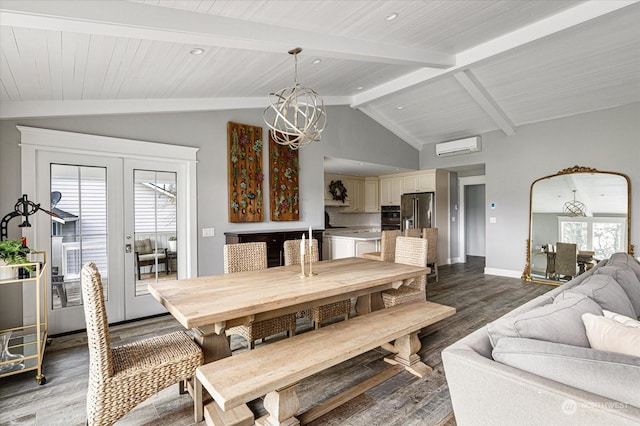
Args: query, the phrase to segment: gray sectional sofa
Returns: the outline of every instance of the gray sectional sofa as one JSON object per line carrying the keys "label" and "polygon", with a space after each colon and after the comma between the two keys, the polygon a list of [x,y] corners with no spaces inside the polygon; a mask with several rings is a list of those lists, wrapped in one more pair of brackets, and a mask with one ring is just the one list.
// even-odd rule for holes
{"label": "gray sectional sofa", "polygon": [[616,253],[609,259],[601,262],[589,271],[529,302],[460,340],[443,351],[442,357],[457,424],[461,426],[472,425],[640,425],[640,358],[636,356],[591,349],[581,317],[588,312],[599,316],[605,310],[636,318],[640,318],[640,263],[631,256],[624,253]]}

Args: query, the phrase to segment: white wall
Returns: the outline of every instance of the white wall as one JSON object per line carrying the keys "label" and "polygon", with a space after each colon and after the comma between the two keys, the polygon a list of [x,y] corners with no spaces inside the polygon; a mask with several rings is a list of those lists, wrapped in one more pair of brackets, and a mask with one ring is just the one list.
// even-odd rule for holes
{"label": "white wall", "polygon": [[534,124],[519,126],[514,136],[506,136],[500,130],[482,135],[482,152],[452,157],[439,158],[435,156],[435,145],[425,146],[420,155],[420,169],[461,167],[466,165],[485,164],[486,182],[486,210],[491,202],[496,202],[496,210],[486,211],[487,218],[494,215],[498,222],[494,224],[486,223],[486,266],[489,271],[516,275],[523,270],[525,262],[526,241],[528,237],[529,199],[530,184],[536,179],[576,165],[596,168],[603,171],[617,171],[628,175],[631,181],[631,242],[640,248],[640,144],[637,139],[640,134],[640,103]]}

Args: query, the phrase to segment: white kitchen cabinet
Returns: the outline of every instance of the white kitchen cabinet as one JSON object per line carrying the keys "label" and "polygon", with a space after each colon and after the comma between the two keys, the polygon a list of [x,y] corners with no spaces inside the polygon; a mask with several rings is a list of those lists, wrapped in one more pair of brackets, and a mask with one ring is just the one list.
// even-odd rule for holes
{"label": "white kitchen cabinet", "polygon": [[328,235],[323,238],[323,259],[337,259],[351,257],[361,257],[363,253],[380,251],[380,232],[365,232],[361,233],[346,233],[338,235]]}
{"label": "white kitchen cabinet", "polygon": [[420,192],[418,184],[419,176],[417,175],[410,175],[408,176],[404,176],[402,179],[402,186],[403,190],[402,193],[411,193]]}
{"label": "white kitchen cabinet", "polygon": [[403,182],[402,177],[392,177],[388,178],[380,178],[380,205],[400,205],[400,199],[403,192]]}
{"label": "white kitchen cabinet", "polygon": [[346,238],[332,238],[331,249],[331,259],[338,259],[352,257],[354,256],[354,240]]}
{"label": "white kitchen cabinet", "polygon": [[360,241],[356,240],[354,250],[354,256],[358,257],[362,257],[363,253],[377,252],[380,251],[379,244],[381,240],[365,241]]}
{"label": "white kitchen cabinet", "polygon": [[347,198],[349,201],[349,206],[344,208],[344,212],[359,213],[364,212],[365,200],[364,202],[365,194],[364,181],[361,179],[356,179],[346,178],[342,180],[347,192]]}
{"label": "white kitchen cabinet", "polygon": [[436,190],[435,174],[432,170],[428,172],[425,172],[418,175],[418,192],[432,192]]}
{"label": "white kitchen cabinet", "polygon": [[377,178],[365,178],[364,185],[364,212],[380,212],[379,191],[379,182]]}
{"label": "white kitchen cabinet", "polygon": [[435,181],[435,175],[434,171],[430,170],[431,171],[418,172],[414,174],[408,175],[402,177],[403,183],[403,193],[429,192],[433,192],[436,188]]}

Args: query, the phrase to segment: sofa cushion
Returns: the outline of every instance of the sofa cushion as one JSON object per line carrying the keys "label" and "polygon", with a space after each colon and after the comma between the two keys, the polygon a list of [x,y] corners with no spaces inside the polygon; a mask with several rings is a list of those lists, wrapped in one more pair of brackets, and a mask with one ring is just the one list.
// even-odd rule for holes
{"label": "sofa cushion", "polygon": [[640,262],[630,255],[626,253],[614,253],[610,258],[607,263],[607,265],[621,265],[625,266],[633,271],[638,279],[640,280]]}
{"label": "sofa cushion", "polygon": [[640,329],[622,324],[613,319],[586,313],[582,317],[585,327],[587,336],[591,347],[598,350],[613,352],[640,357]]}
{"label": "sofa cushion", "polygon": [[515,338],[502,338],[493,351],[493,358],[499,362],[537,375],[555,381],[640,408],[640,392],[634,392],[629,390],[636,389],[640,380],[640,358],[621,354],[531,339]]}
{"label": "sofa cushion", "polygon": [[624,315],[632,317],[636,317],[634,309],[626,293],[613,277],[608,275],[597,274],[590,277],[580,285],[572,288],[571,291],[583,294],[594,300],[601,308]]}
{"label": "sofa cushion", "polygon": [[601,268],[596,271],[596,274],[601,274],[611,276],[620,285],[627,295],[635,311],[635,318],[640,318],[640,280],[629,266],[626,265],[614,263]]}
{"label": "sofa cushion", "polygon": [[585,295],[569,291],[565,291],[556,297],[553,303],[541,306],[515,316],[502,317],[487,325],[487,330],[492,346],[495,348],[500,339],[507,337],[521,337],[548,341],[584,347],[588,348],[589,344],[581,317],[585,313],[591,313],[602,316],[602,310],[598,304]]}

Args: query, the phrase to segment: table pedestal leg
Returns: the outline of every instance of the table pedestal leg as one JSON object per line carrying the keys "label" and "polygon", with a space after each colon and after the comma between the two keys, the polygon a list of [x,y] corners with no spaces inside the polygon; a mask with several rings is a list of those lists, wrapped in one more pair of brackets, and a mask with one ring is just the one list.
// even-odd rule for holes
{"label": "table pedestal leg", "polygon": [[418,332],[413,333],[396,339],[394,346],[396,348],[397,352],[395,356],[391,358],[385,358],[385,361],[391,364],[399,364],[404,366],[407,371],[419,377],[423,377],[426,375],[431,373],[432,368],[422,362],[418,354],[417,353],[422,346],[418,337]]}
{"label": "table pedestal leg", "polygon": [[[218,323],[214,325],[205,326],[194,329],[194,340],[202,347],[204,358],[204,364],[209,363],[232,355],[227,337],[225,333],[226,323]],[[215,402],[210,402],[204,409],[204,417],[208,424],[212,424],[218,426],[244,426],[253,424],[253,415],[246,404],[241,405],[231,410],[225,412],[220,409]],[[202,406],[204,397],[203,394],[204,390],[200,384],[196,383],[194,386],[194,394],[199,394],[194,399],[194,403],[200,405],[195,410],[197,423],[203,419],[203,411]]]}
{"label": "table pedestal leg", "polygon": [[224,326],[205,326],[194,329],[194,339],[202,348],[204,356],[204,364],[209,363],[232,355],[229,345],[229,343],[224,331]]}
{"label": "table pedestal leg", "polygon": [[381,292],[375,292],[370,294],[359,296],[357,298],[355,308],[357,315],[362,315],[370,313],[374,311],[384,309],[384,301],[383,303]]}
{"label": "table pedestal leg", "polygon": [[295,391],[296,384],[275,391],[269,392],[265,397],[263,405],[265,409],[269,414],[256,420],[256,424],[262,426],[296,426],[301,423],[294,416],[300,407],[299,400]]}

